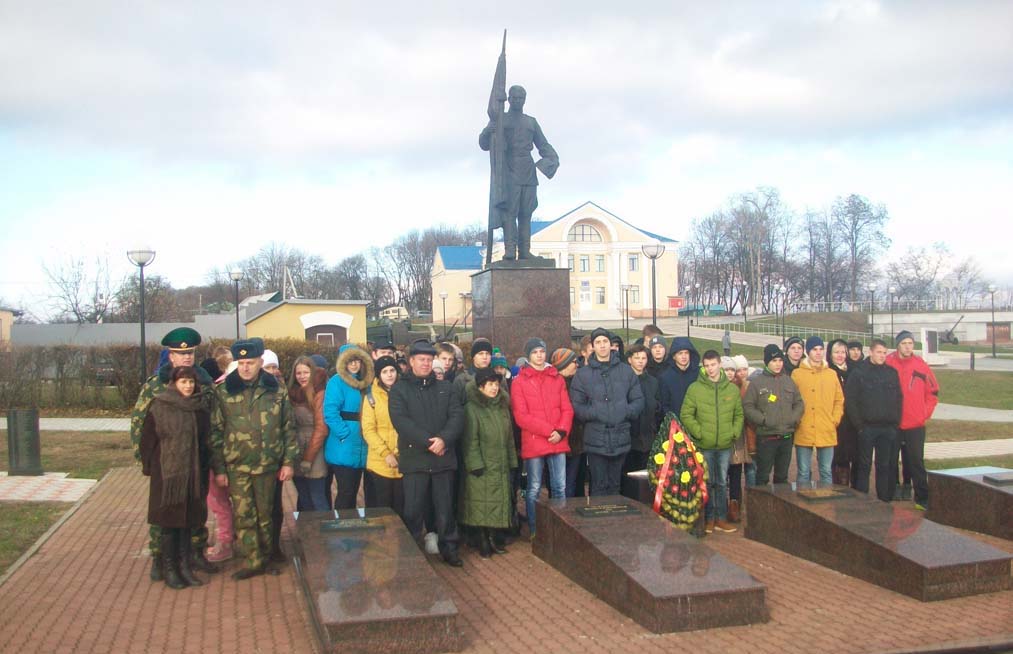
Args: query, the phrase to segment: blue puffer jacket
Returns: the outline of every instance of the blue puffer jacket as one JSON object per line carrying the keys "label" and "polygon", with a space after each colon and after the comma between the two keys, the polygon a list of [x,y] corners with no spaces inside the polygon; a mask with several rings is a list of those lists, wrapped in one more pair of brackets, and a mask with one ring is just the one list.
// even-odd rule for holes
{"label": "blue puffer jacket", "polygon": [[[697,380],[700,368],[700,356],[688,337],[675,337],[672,341],[669,351],[670,363],[662,373],[659,379],[659,392],[662,415],[672,412],[679,416],[682,409],[684,399],[689,386]],[[682,370],[676,365],[674,357],[677,352],[683,350],[688,350],[690,354],[690,361],[686,370]]]}
{"label": "blue puffer jacket", "polygon": [[605,456],[615,456],[627,453],[631,447],[631,422],[637,421],[644,408],[644,397],[639,380],[629,365],[621,361],[617,353],[613,352],[608,362],[601,362],[592,354],[590,363],[578,370],[570,387],[570,397],[576,419],[584,423],[584,451]]}
{"label": "blue puffer jacket", "polygon": [[[366,467],[367,447],[362,435],[360,414],[364,390],[370,386],[374,378],[373,365],[368,354],[353,344],[345,344],[340,349],[336,367],[337,373],[327,382],[323,406],[323,413],[329,432],[324,448],[324,459],[329,464],[361,469]],[[350,361],[361,361],[359,372],[355,376],[348,372],[347,367]]]}

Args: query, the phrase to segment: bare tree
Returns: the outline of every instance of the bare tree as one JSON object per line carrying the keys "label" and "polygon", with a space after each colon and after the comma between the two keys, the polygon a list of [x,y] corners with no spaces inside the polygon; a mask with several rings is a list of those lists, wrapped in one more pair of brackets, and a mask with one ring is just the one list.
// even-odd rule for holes
{"label": "bare tree", "polygon": [[[179,302],[178,294],[165,277],[157,275],[145,277],[145,320],[149,322],[167,322],[188,321],[192,319],[193,313],[183,308]],[[139,278],[131,275],[117,291],[115,309],[109,313],[108,322],[140,322],[140,292]]]}
{"label": "bare tree", "polygon": [[82,258],[71,257],[53,265],[42,264],[42,268],[49,281],[51,307],[56,313],[54,322],[98,323],[103,321],[110,309],[116,289],[111,286],[108,262],[104,257],[97,257],[89,268]]}
{"label": "bare tree", "polygon": [[897,287],[897,296],[909,300],[929,300],[936,294],[937,284],[949,258],[949,251],[943,243],[936,243],[929,249],[922,247],[909,247],[901,257],[887,265],[886,270],[888,280]]}
{"label": "bare tree", "polygon": [[833,206],[834,236],[840,236],[848,257],[850,301],[854,302],[858,297],[859,282],[874,271],[876,255],[886,250],[890,244],[890,240],[885,234],[884,229],[889,217],[886,209],[882,205],[874,206],[865,198],[855,193],[844,197],[838,197]]}

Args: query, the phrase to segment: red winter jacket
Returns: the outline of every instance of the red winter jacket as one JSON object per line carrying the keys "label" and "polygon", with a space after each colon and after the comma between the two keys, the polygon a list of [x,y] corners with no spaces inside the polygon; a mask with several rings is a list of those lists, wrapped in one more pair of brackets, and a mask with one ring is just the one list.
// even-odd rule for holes
{"label": "red winter jacket", "polygon": [[[521,458],[528,459],[559,453],[568,453],[570,449],[568,441],[574,414],[564,379],[553,366],[547,365],[541,372],[529,366],[523,367],[512,383],[510,393],[514,420],[521,427]],[[565,436],[556,444],[549,443],[548,438],[554,429]]]}
{"label": "red winter jacket", "polygon": [[894,351],[886,358],[886,364],[897,370],[899,378],[903,400],[902,414],[899,429],[911,429],[922,427],[931,417],[938,402],[939,385],[932,371],[922,358],[914,355],[906,359],[901,358]]}

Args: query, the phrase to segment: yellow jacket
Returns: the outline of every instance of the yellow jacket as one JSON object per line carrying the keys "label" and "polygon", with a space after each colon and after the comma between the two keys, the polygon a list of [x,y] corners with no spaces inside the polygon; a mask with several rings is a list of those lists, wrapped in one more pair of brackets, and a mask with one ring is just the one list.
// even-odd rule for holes
{"label": "yellow jacket", "polygon": [[815,367],[806,356],[792,374],[792,378],[799,390],[804,404],[804,412],[795,432],[794,444],[798,446],[817,447],[831,447],[837,445],[837,427],[841,420],[844,412],[844,396],[836,372],[825,363]]}
{"label": "yellow jacket", "polygon": [[369,402],[369,397],[364,397],[362,405],[361,418],[362,435],[368,447],[366,469],[378,475],[389,478],[399,478],[403,475],[398,470],[388,466],[385,459],[388,454],[399,455],[398,446],[398,435],[390,419],[389,406],[389,395],[377,378],[370,388],[373,401]]}

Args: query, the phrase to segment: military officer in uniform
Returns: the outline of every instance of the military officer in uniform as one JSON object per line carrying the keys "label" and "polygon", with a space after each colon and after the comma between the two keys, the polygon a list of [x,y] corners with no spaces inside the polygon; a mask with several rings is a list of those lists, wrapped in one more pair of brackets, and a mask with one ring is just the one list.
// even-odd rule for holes
{"label": "military officer in uniform", "polygon": [[238,367],[214,388],[217,401],[212,417],[211,439],[212,463],[217,485],[229,488],[234,514],[234,529],[245,559],[244,567],[232,575],[234,579],[240,580],[266,573],[279,574],[278,569],[267,567],[272,545],[271,529],[276,479],[284,482],[292,477],[294,464],[300,456],[292,419],[293,413],[286,388],[272,375],[262,370],[264,345],[260,338],[235,341],[230,350]]}
{"label": "military officer in uniform", "polygon": [[[140,463],[140,442],[144,422],[154,397],[166,390],[174,367],[194,366],[196,348],[201,342],[201,335],[195,330],[186,326],[169,331],[160,343],[169,350],[169,361],[147,380],[142,387],[131,415],[130,434],[135,459]],[[206,527],[206,500],[204,506],[204,518],[201,522],[201,526],[190,533],[192,557],[191,565],[196,569],[208,573],[218,572],[218,566],[206,560],[204,552],[207,546],[208,533]],[[162,561],[160,556],[161,540],[161,528],[156,525],[149,525],[149,548],[152,558],[150,577],[152,581],[163,581]],[[198,385],[195,390],[207,411],[212,412],[214,402],[213,381],[203,368],[195,367]],[[210,452],[200,452],[202,494],[206,499],[210,465]]]}

